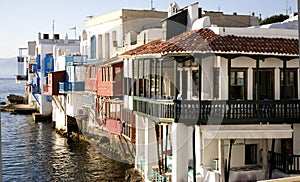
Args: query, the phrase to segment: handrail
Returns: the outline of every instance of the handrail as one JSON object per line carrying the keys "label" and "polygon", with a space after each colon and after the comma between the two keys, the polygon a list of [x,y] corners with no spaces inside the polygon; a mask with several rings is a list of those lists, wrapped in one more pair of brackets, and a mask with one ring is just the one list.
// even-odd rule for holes
{"label": "handrail", "polygon": [[211,124],[217,124],[217,120],[221,121],[225,124],[235,124],[244,122],[253,123],[267,122],[271,123],[294,122],[300,121],[300,100],[215,100],[217,101],[209,100],[202,101],[194,100],[165,100],[161,99],[157,100],[152,98],[148,98],[133,96],[134,103],[133,108],[134,111],[158,118],[165,118],[174,119],[179,122],[189,122],[206,124],[209,120]]}
{"label": "handrail", "polygon": [[[285,173],[290,174],[300,174],[300,155],[288,154],[283,154],[274,152],[274,168],[278,169]],[[269,150],[269,155],[273,154],[270,151]]]}

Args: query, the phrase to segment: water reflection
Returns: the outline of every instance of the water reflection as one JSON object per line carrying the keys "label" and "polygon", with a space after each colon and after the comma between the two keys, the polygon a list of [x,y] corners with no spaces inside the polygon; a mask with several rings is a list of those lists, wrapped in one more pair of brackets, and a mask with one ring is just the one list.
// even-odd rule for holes
{"label": "water reflection", "polygon": [[3,181],[124,181],[125,170],[131,167],[130,165],[114,161],[102,155],[90,145],[86,143],[81,143],[68,140],[63,138],[54,131],[53,130],[51,124],[45,123],[33,123],[30,116],[12,115],[3,112],[1,113],[2,123],[2,151],[3,173]]}

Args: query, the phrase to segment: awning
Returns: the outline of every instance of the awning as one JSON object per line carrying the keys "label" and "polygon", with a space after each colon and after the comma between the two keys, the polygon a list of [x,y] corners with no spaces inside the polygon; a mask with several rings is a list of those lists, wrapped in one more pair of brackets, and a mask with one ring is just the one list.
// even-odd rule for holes
{"label": "awning", "polygon": [[291,125],[285,124],[276,125],[276,124],[268,124],[264,125],[202,125],[200,129],[201,129],[201,132],[204,139],[267,139],[278,138],[276,139],[285,138],[292,138],[292,135],[293,131],[291,127]]}

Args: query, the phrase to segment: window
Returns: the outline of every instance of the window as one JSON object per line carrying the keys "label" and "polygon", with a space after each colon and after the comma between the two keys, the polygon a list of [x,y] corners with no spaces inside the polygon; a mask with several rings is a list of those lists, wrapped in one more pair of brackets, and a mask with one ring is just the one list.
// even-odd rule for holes
{"label": "window", "polygon": [[121,119],[121,104],[117,103],[106,103],[106,115],[108,119],[119,120]]}
{"label": "window", "polygon": [[107,79],[106,78],[105,68],[102,68],[102,80],[103,82]]}
{"label": "window", "polygon": [[243,100],[247,99],[247,74],[246,69],[233,69],[231,70],[230,87],[231,87],[230,92],[230,99],[235,100],[239,99]]}
{"label": "window", "polygon": [[96,68],[97,67],[94,66],[90,67],[90,78],[96,78]]}
{"label": "window", "polygon": [[95,59],[96,57],[96,36],[94,36],[96,35],[92,36],[90,40],[91,42],[91,59]]}
{"label": "window", "polygon": [[257,144],[246,144],[245,147],[245,165],[256,164],[257,164]]}
{"label": "window", "polygon": [[[286,97],[287,99],[296,98],[298,97],[297,88],[297,69],[287,69],[286,74],[287,72],[286,79],[287,88],[286,91]],[[281,99],[284,99],[284,77],[283,70],[281,70],[281,86],[280,91]]]}

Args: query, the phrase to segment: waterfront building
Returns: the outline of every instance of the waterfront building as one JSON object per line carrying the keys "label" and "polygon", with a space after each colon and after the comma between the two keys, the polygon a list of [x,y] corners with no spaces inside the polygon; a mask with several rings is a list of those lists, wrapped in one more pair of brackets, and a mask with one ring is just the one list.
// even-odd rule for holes
{"label": "waterfront building", "polygon": [[134,113],[136,120],[136,157],[135,166],[143,175],[146,180],[162,180],[166,178],[175,181],[235,181],[241,179],[251,181],[271,178],[272,169],[280,169],[283,173],[291,174],[299,172],[299,149],[298,143],[300,111],[299,102],[299,67],[298,36],[296,30],[214,27],[202,28],[205,24],[189,26],[179,31],[167,28],[173,26],[168,20],[177,20],[174,15],[165,20],[166,24],[164,39],[159,39],[126,52],[122,56],[124,60],[124,106]]}
{"label": "waterfront building", "polygon": [[81,123],[76,123],[76,117],[80,117],[83,113],[81,106],[82,104],[82,94],[84,93],[85,83],[85,68],[83,65],[86,60],[86,56],[76,55],[59,55],[55,61],[55,68],[53,72],[48,73],[48,83],[49,84],[45,85],[44,93],[52,97],[52,120],[55,124],[55,128],[64,132],[77,131],[77,126],[81,126]]}
{"label": "waterfront building", "polygon": [[[69,39],[66,35],[65,39],[60,39],[58,34],[54,34],[52,39],[49,38],[49,34],[44,34],[38,33],[38,41],[30,42],[28,47],[29,57],[29,68],[28,85],[30,92],[28,101],[30,105],[35,105],[38,109],[40,114],[45,115],[51,115],[52,111],[52,100],[51,95],[56,95],[58,92],[58,82],[53,83],[56,85],[51,85],[52,83],[49,83],[49,77],[48,73],[53,72],[55,65],[55,61],[59,54],[63,54],[68,55],[72,53],[77,53],[80,51],[79,40]],[[57,78],[61,79],[61,75],[57,77],[55,74],[51,74],[52,78]]]}
{"label": "waterfront building", "polygon": [[96,17],[92,17],[86,21],[86,28],[82,34],[83,39],[81,42],[81,54],[88,56],[87,63],[85,66],[86,71],[85,80],[85,93],[83,96],[83,110],[87,118],[85,124],[88,132],[99,134],[99,130],[106,131],[113,134],[127,137],[130,141],[134,142],[135,133],[135,129],[129,120],[132,114],[129,113],[122,117],[125,112],[123,112],[123,63],[117,56],[128,50],[144,44],[161,37],[161,33],[162,29],[161,20],[167,17],[167,13],[154,10],[136,10],[122,9],[114,12]]}

